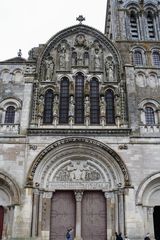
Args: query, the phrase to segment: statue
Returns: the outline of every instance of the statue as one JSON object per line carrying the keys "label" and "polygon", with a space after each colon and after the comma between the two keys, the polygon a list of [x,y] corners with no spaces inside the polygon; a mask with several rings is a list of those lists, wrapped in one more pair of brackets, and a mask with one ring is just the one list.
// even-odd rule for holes
{"label": "statue", "polygon": [[54,99],[53,110],[53,116],[58,116],[58,111],[59,105],[58,98],[57,94]]}
{"label": "statue", "polygon": [[39,97],[38,108],[37,113],[38,111],[38,116],[42,118],[44,109],[44,99],[43,95],[40,95]]}
{"label": "statue", "polygon": [[100,50],[96,48],[94,54],[94,68],[95,70],[99,70],[101,67],[101,55]]}
{"label": "statue", "polygon": [[46,73],[45,80],[48,81],[52,81],[54,71],[55,65],[52,57],[50,56],[48,56],[45,60]]}
{"label": "statue", "polygon": [[65,69],[66,65],[66,46],[64,45],[62,45],[59,51],[59,68],[61,69]]}
{"label": "statue", "polygon": [[86,117],[90,115],[90,103],[89,98],[90,97],[86,96],[85,103],[85,115]]}
{"label": "statue", "polygon": [[105,65],[106,76],[108,81],[113,82],[114,80],[114,65],[112,56],[108,56],[106,60]]}
{"label": "statue", "polygon": [[69,106],[69,116],[72,117],[74,116],[74,107],[75,109],[74,101],[74,97],[72,96],[70,97]]}
{"label": "statue", "polygon": [[100,100],[100,116],[101,116],[105,117],[106,115],[106,102],[104,98],[104,96],[102,96]]}

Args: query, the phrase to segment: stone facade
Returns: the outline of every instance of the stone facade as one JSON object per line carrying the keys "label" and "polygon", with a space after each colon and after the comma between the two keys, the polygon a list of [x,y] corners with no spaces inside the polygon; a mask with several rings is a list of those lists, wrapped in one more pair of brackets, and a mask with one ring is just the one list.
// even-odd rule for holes
{"label": "stone facade", "polygon": [[[65,232],[68,227],[74,227],[74,234],[75,239],[89,240],[94,239],[114,239],[116,232],[120,232],[124,235],[128,235],[130,239],[143,239],[145,234],[149,232],[152,239],[158,239],[159,231],[156,226],[160,223],[160,134],[160,33],[159,16],[160,4],[158,0],[146,1],[127,1],[109,0],[107,9],[105,35],[98,31],[81,23],[63,30],[52,37],[46,44],[42,44],[30,50],[28,59],[23,59],[20,54],[15,58],[0,62],[0,238],[5,239],[65,239]],[[93,234],[87,236],[83,222],[88,225],[85,211],[88,201],[89,207],[98,209],[101,216],[97,221],[93,219],[101,232],[95,227],[89,225]],[[56,199],[65,205],[65,195],[70,203],[67,207],[73,211],[74,219],[64,211],[61,218]],[[104,205],[103,212],[100,206],[99,201]],[[94,196],[91,202],[87,200],[90,196]]]}

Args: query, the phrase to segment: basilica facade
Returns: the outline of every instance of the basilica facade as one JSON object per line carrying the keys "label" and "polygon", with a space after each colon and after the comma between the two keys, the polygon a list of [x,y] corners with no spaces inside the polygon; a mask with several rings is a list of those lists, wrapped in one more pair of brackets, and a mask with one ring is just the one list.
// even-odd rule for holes
{"label": "basilica facade", "polygon": [[105,23],[105,33],[101,32],[84,24],[82,15],[78,19],[79,23],[57,33],[45,43],[31,49],[28,55],[28,60],[23,58],[20,50],[17,57],[0,62],[0,239],[23,239],[64,240],[68,229],[72,229],[73,240],[114,240],[116,232],[126,235],[131,239],[142,240],[148,231],[152,239],[158,239],[160,235],[160,0],[108,0]]}

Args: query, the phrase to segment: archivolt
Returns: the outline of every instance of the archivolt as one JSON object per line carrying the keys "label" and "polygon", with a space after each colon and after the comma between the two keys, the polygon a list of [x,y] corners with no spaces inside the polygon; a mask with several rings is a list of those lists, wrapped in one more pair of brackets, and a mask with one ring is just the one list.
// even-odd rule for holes
{"label": "archivolt", "polygon": [[[130,185],[130,181],[128,171],[125,165],[122,160],[117,153],[110,148],[106,145],[96,140],[90,139],[91,138],[75,137],[68,137],[70,138],[65,138],[57,141],[53,143],[40,152],[40,153],[32,164],[28,173],[26,185],[26,187],[32,187],[33,185],[33,181],[35,184],[35,179],[33,179],[38,177],[38,178],[42,180],[44,178],[44,174],[52,167],[52,164],[60,164],[60,159],[64,159],[71,156],[81,156],[90,157],[96,161],[95,156],[99,157],[106,165],[107,167],[107,158],[109,159],[108,164],[108,168],[110,168],[110,172],[115,170],[112,169],[117,169],[116,171],[118,172],[121,179],[123,178],[123,187],[131,186]],[[113,179],[115,173],[113,173]]]}

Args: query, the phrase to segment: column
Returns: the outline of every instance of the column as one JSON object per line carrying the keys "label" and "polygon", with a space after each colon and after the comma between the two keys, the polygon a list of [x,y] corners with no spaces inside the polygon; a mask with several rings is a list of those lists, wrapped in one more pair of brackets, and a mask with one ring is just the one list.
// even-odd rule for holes
{"label": "column", "polygon": [[150,238],[153,239],[154,239],[154,227],[153,216],[154,208],[153,207],[149,207],[147,208],[148,212],[147,210],[148,220],[148,231],[150,234]]}
{"label": "column", "polygon": [[41,209],[42,213],[41,226],[41,233],[42,239],[47,239],[45,240],[49,239],[50,233],[50,228],[51,212],[51,200],[53,196],[54,198],[53,192],[45,192],[44,194],[43,192],[42,205],[42,211]]}
{"label": "column", "polygon": [[81,205],[83,193],[82,191],[75,191],[76,207],[76,240],[78,240],[82,239],[81,234],[81,224],[82,218],[81,209]]}
{"label": "column", "polygon": [[111,192],[106,192],[104,193],[106,200],[106,214],[107,230],[107,234],[106,239],[110,240],[111,239],[112,239],[114,225],[112,223],[112,206],[111,199],[113,195],[113,193]]}
{"label": "column", "polygon": [[118,202],[119,208],[118,206],[119,214],[118,212],[119,218],[119,232],[121,232],[124,237],[125,231],[124,232],[125,228],[125,220],[124,205],[124,191],[123,189],[119,189],[118,194]]}
{"label": "column", "polygon": [[38,230],[39,214],[39,191],[38,189],[34,189],[33,196],[33,202],[32,217],[32,229],[31,233],[32,237],[34,237],[38,236]]}

